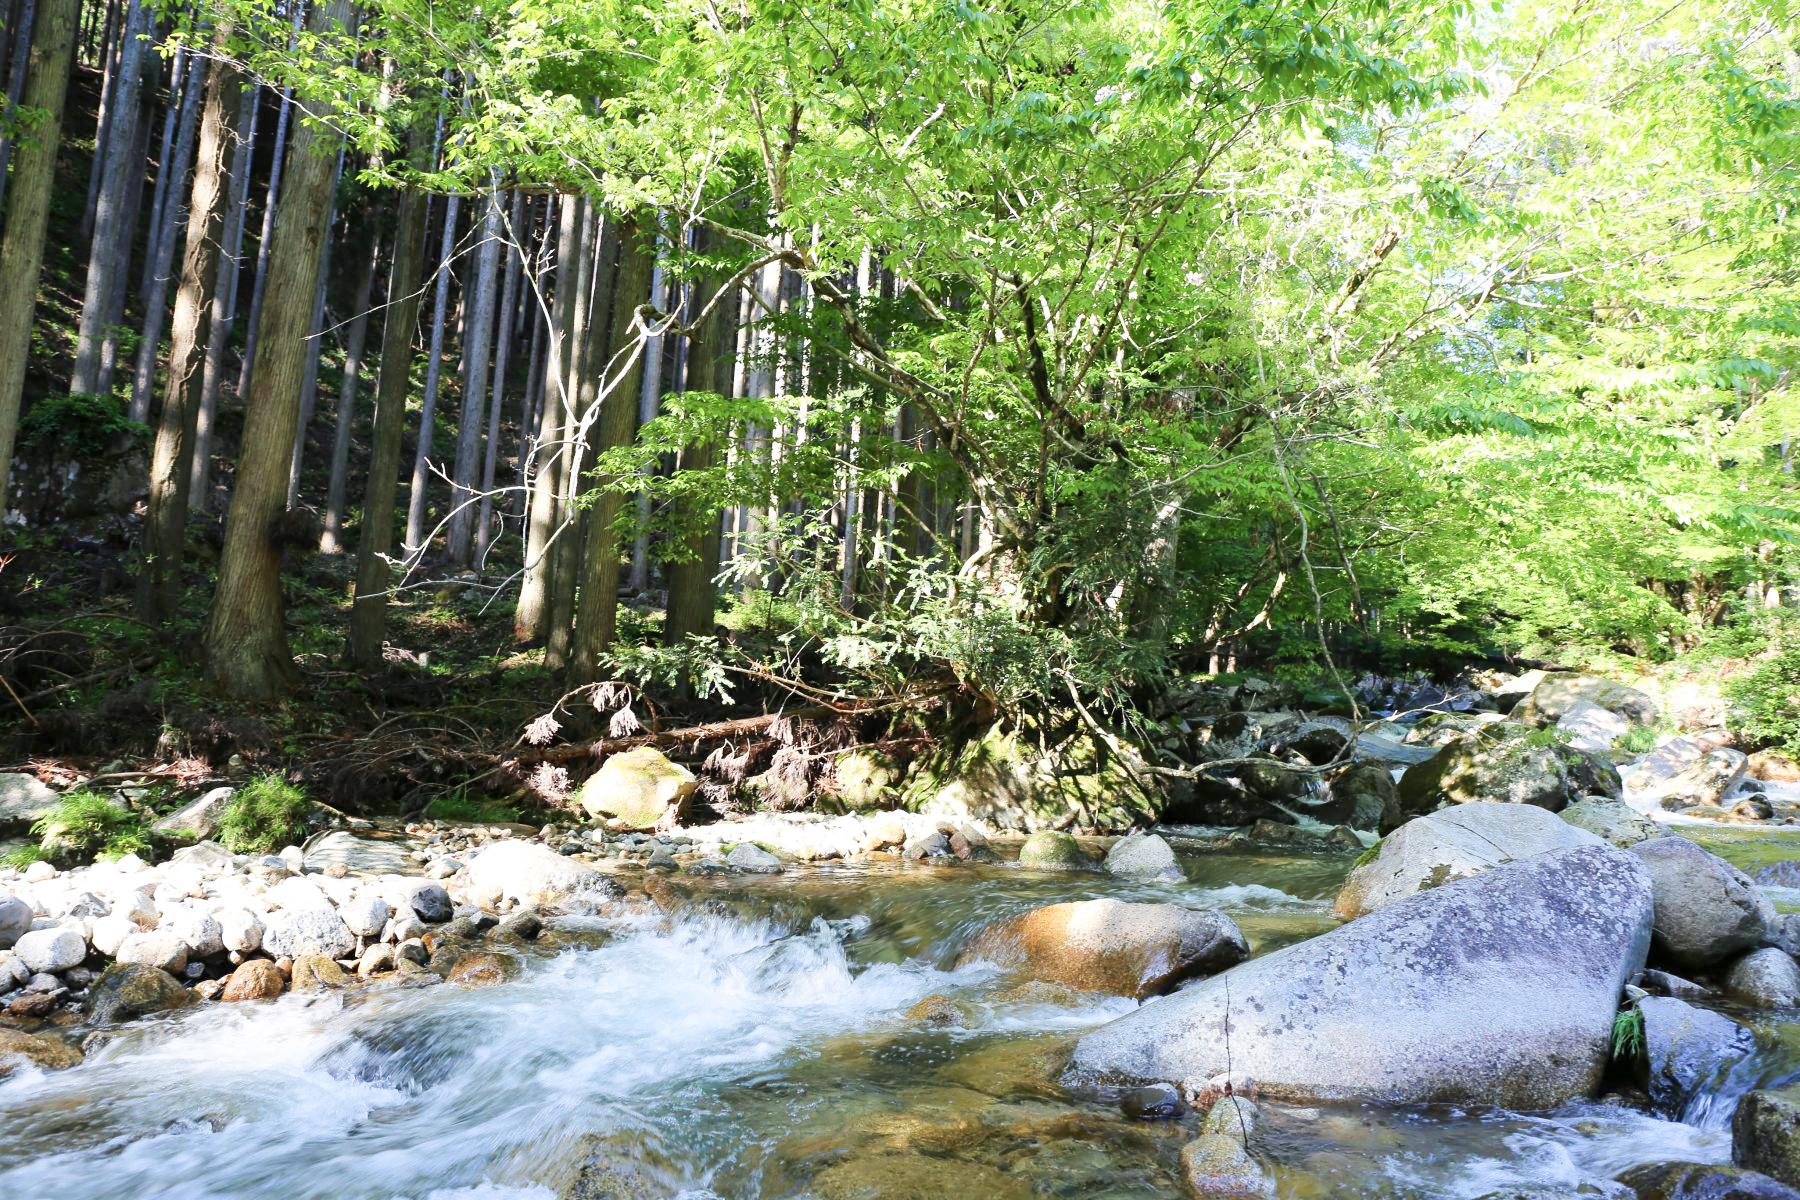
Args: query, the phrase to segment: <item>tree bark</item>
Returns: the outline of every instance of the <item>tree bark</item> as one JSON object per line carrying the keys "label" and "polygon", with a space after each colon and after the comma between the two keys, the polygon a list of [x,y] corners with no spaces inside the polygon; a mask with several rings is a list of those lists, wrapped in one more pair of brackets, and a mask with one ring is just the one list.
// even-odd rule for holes
{"label": "tree bark", "polygon": [[542,639],[547,632],[553,544],[550,539],[555,526],[562,465],[567,462],[565,420],[573,411],[567,392],[569,362],[572,356],[573,315],[577,299],[581,234],[581,201],[571,195],[560,198],[555,287],[551,311],[549,346],[545,366],[545,392],[536,440],[530,453],[536,465],[530,481],[525,534],[526,541],[521,589],[514,616],[515,640],[526,644]]}
{"label": "tree bark", "polygon": [[[493,538],[493,502],[506,380],[512,342],[516,336],[514,320],[523,257],[521,247],[524,210],[522,193],[514,192],[506,229],[507,243],[504,249],[504,280],[499,311],[480,490],[480,496],[474,538],[474,554],[477,565],[484,561]],[[520,422],[520,437],[524,437],[529,413],[523,413]]]}
{"label": "tree bark", "polygon": [[242,105],[234,134],[233,175],[215,285],[202,379],[201,401],[194,435],[188,493],[190,507],[206,508],[210,480],[212,431],[225,370],[225,359],[235,321],[241,276],[241,254],[262,89],[255,84]]}
{"label": "tree bark", "polygon": [[456,453],[452,470],[452,507],[447,526],[446,555],[449,564],[462,567],[470,561],[477,505],[476,488],[482,444],[483,420],[489,397],[489,372],[499,270],[503,212],[498,192],[490,190],[483,198],[473,286],[467,297],[467,321],[464,341],[463,392],[459,416]]}
{"label": "tree bark", "polygon": [[565,417],[563,436],[568,450],[560,468],[559,519],[550,574],[553,582],[545,643],[545,666],[558,670],[566,669],[572,649],[574,616],[583,544],[582,525],[575,507],[585,456],[592,439],[591,416],[597,393],[598,364],[604,363],[605,319],[613,279],[612,260],[616,230],[588,203],[583,208],[581,265],[566,388],[574,407]]}
{"label": "tree bark", "polygon": [[355,405],[370,318],[374,284],[380,258],[379,238],[367,250],[352,299],[354,310],[346,340],[344,368],[337,398],[326,507],[320,544],[321,553],[340,553],[346,511],[350,453],[355,415]]}
{"label": "tree bark", "polygon": [[[382,665],[389,570],[387,555],[392,545],[398,477],[421,297],[427,218],[426,196],[411,189],[400,196],[384,318],[371,451],[359,532],[357,572],[348,648],[349,661],[367,670]],[[415,166],[428,168],[435,153],[422,128],[414,130],[411,150]]]}
{"label": "tree bark", "polygon": [[[6,96],[9,111],[17,111],[23,102],[22,97],[29,70],[29,58],[36,15],[36,0],[22,0],[16,11],[15,27],[10,31],[12,37]],[[14,147],[14,138],[0,138],[0,212],[3,212],[9,179],[9,167]]]}
{"label": "tree bark", "polygon": [[425,523],[436,407],[441,383],[443,351],[448,311],[451,265],[455,251],[455,237],[460,208],[460,196],[452,194],[447,200],[438,264],[425,386],[413,466],[403,547],[409,555],[423,554],[427,538]]}
{"label": "tree bark", "polygon": [[[292,92],[289,88],[281,93],[270,171],[258,242],[257,258],[252,285],[245,344],[236,393],[241,398],[249,395],[257,341],[260,335],[260,319],[268,282],[268,264],[273,225],[277,215],[283,171],[286,160],[285,147],[290,134],[293,114]],[[294,38],[290,39],[290,48],[296,44],[305,5],[296,3],[294,17]]]}
{"label": "tree bark", "polygon": [[231,164],[231,130],[237,120],[242,94],[241,78],[226,49],[231,27],[222,24],[215,36],[216,55],[208,72],[188,214],[184,253],[174,308],[164,394],[152,455],[145,533],[145,559],[139,582],[138,608],[144,620],[155,622],[167,619],[175,609],[188,510],[194,438],[204,382],[202,362],[210,337],[219,278],[220,236],[225,224],[231,170],[248,171],[249,163],[242,158]]}
{"label": "tree bark", "polygon": [[340,147],[331,184],[330,209],[326,216],[326,235],[321,245],[317,287],[314,299],[301,392],[301,407],[298,429],[291,456],[286,506],[291,507],[298,505],[302,471],[309,432],[316,410],[319,365],[321,361],[326,323],[327,299],[331,272],[332,230],[337,216],[335,202],[344,164],[344,150]]}
{"label": "tree bark", "polygon": [[[322,123],[305,122],[292,137],[288,181],[271,239],[269,271],[282,284],[265,303],[262,336],[248,399],[237,480],[227,522],[215,599],[205,639],[208,676],[227,696],[238,699],[272,699],[295,684],[298,675],[285,636],[280,574],[282,548],[277,534],[284,507],[286,474],[296,430],[311,311],[328,211],[337,135]],[[319,37],[345,23],[349,0],[331,0],[315,9],[309,27]]]}
{"label": "tree bark", "polygon": [[[690,501],[677,508],[677,523],[686,530],[682,557],[668,565],[668,600],[665,618],[665,642],[679,647],[689,636],[709,636],[714,629],[715,583],[720,561],[722,513],[710,507],[701,510]],[[738,308],[733,296],[720,301],[688,342],[688,391],[708,390],[729,398],[734,387]],[[702,472],[715,466],[720,440],[709,432],[681,451],[676,470]],[[697,312],[712,300],[713,287],[697,284],[693,286],[692,309]]]}
{"label": "tree bark", "polygon": [[[135,366],[130,411],[131,420],[147,421],[163,329],[168,316],[167,297],[176,246],[176,219],[182,210],[178,198],[172,194],[164,200],[166,210],[155,224],[146,263],[144,322]],[[175,137],[171,159],[165,161],[157,182],[173,194],[186,184],[195,153],[193,125],[200,112],[200,104],[204,89],[196,79],[189,78],[179,113],[180,128]],[[196,73],[199,61],[190,56],[189,77]],[[223,129],[219,142],[223,148]],[[235,116],[236,101],[231,105]]]}
{"label": "tree bark", "polygon": [[141,180],[142,160],[135,153],[141,113],[141,84],[149,36],[155,27],[152,12],[141,0],[131,0],[111,103],[111,117],[95,210],[94,231],[85,282],[70,389],[71,394],[95,394],[101,390],[104,343],[108,340],[108,319],[130,257],[130,239],[135,226],[135,212],[128,211],[134,183]]}
{"label": "tree bark", "polygon": [[[655,260],[654,248],[647,248],[638,222],[629,219],[620,223],[619,240],[621,253],[613,299],[608,368],[603,377],[595,439],[595,455],[631,443],[636,427],[643,370],[644,331],[639,328],[640,310],[648,296]],[[597,470],[593,482],[601,489],[586,513],[584,569],[577,605],[570,668],[571,680],[580,684],[597,679],[599,657],[612,643],[616,630],[618,590],[621,573],[621,547],[615,523],[625,505],[624,497],[610,486],[614,477]]]}
{"label": "tree bark", "polygon": [[14,150],[12,198],[0,244],[0,515],[4,515],[12,452],[16,435],[31,339],[65,100],[80,12],[80,0],[40,0],[28,61],[23,103],[41,116],[18,140]]}

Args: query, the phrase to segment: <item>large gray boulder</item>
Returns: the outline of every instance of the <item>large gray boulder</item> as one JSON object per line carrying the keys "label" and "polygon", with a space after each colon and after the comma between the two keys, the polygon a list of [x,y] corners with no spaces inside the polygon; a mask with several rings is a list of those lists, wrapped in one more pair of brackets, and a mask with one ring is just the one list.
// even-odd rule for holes
{"label": "large gray boulder", "polygon": [[1170,845],[1162,837],[1152,834],[1134,833],[1117,841],[1109,850],[1104,859],[1104,868],[1110,874],[1129,878],[1182,880],[1185,876]]}
{"label": "large gray boulder", "polygon": [[622,891],[616,883],[590,865],[562,856],[541,843],[512,839],[489,843],[466,861],[471,891],[479,897],[539,905],[552,905],[583,898],[597,900],[615,899]]}
{"label": "large gray boulder", "polygon": [[155,832],[171,839],[198,841],[213,838],[226,811],[236,794],[236,788],[229,786],[219,786],[211,789],[174,812],[158,820],[154,827]]}
{"label": "large gray boulder", "polygon": [[1633,727],[1629,718],[1586,700],[1582,700],[1569,707],[1555,722],[1555,728],[1567,736],[1570,745],[1579,750],[1598,752],[1609,752],[1615,742]]}
{"label": "large gray boulder", "polygon": [[959,957],[958,966],[979,960],[1016,968],[1034,978],[1063,983],[1083,990],[1107,992],[1141,999],[1166,992],[1188,979],[1232,966],[1248,956],[1248,943],[1234,922],[1222,914],[1183,908],[1172,904],[1128,903],[1111,898],[1049,905],[1000,920],[981,930]]}
{"label": "large gray boulder", "polygon": [[1675,811],[1699,805],[1722,805],[1725,797],[1746,775],[1748,758],[1741,752],[1726,747],[1710,750],[1672,775],[1650,786],[1649,790],[1666,810]]}
{"label": "large gray boulder", "polygon": [[1654,724],[1660,712],[1656,701],[1644,692],[1599,676],[1577,674],[1553,673],[1546,675],[1512,714],[1515,719],[1547,725],[1554,724],[1584,702],[1621,715],[1640,726]]}
{"label": "large gray boulder", "polygon": [[1742,1099],[1733,1117],[1733,1159],[1740,1166],[1763,1173],[1787,1185],[1800,1187],[1800,1088],[1791,1085],[1783,1088],[1753,1091]]}
{"label": "large gray boulder", "polygon": [[1075,1048],[1071,1070],[1079,1076],[1112,1081],[1169,1081],[1195,1092],[1229,1070],[1254,1080],[1262,1095],[1305,1102],[1482,1103],[1529,1109],[1549,1107],[1594,1089],[1607,1063],[1612,1025],[1623,983],[1644,965],[1652,916],[1650,877],[1632,855],[1606,846],[1589,846],[1526,858],[1412,897],[1319,937],[1276,951],[1151,1003],[1087,1035]]}
{"label": "large gray boulder", "polygon": [[1800,965],[1784,950],[1774,947],[1766,947],[1746,954],[1733,965],[1725,979],[1725,989],[1732,998],[1751,1007],[1768,1009],[1800,1007]]}
{"label": "large gray boulder", "polygon": [[1517,724],[1502,723],[1456,738],[1426,761],[1408,768],[1397,787],[1400,807],[1408,816],[1422,814],[1451,804],[1483,802],[1530,804],[1557,812],[1584,795],[1621,796],[1623,791],[1616,768],[1602,757],[1541,737]]}
{"label": "large gray boulder", "polygon": [[48,813],[57,801],[57,793],[32,775],[21,773],[0,773],[0,836],[26,834],[34,822]]}
{"label": "large gray boulder", "polygon": [[1765,944],[1776,918],[1772,905],[1752,881],[1733,866],[1683,837],[1664,837],[1636,844],[1628,851],[1643,861],[1653,881],[1655,903],[1654,944],[1658,955],[1684,968],[1705,968]]}
{"label": "large gray boulder", "polygon": [[1636,1008],[1643,1021],[1643,1056],[1639,1063],[1641,1079],[1653,1103],[1663,1112],[1679,1119],[1686,1107],[1754,1049],[1754,1038],[1747,1029],[1726,1017],[1673,997],[1643,997]]}
{"label": "large gray boulder", "polygon": [[1334,910],[1341,919],[1352,920],[1442,884],[1483,872],[1501,864],[1557,850],[1605,844],[1598,836],[1569,824],[1547,810],[1530,805],[1477,803],[1460,805],[1410,821],[1384,839],[1375,858],[1351,871],[1338,896]]}
{"label": "large gray boulder", "polygon": [[1640,842],[1663,836],[1665,829],[1621,800],[1603,797],[1588,797],[1563,809],[1559,816],[1561,820],[1595,835],[1621,848],[1627,848]]}

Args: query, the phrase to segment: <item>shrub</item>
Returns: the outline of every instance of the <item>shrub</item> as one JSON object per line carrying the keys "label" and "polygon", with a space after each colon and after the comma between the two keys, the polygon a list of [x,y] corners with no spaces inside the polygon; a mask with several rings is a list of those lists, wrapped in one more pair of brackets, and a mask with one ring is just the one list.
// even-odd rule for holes
{"label": "shrub", "polygon": [[62,795],[51,810],[33,824],[32,833],[38,838],[37,857],[64,863],[88,862],[98,858],[116,858],[128,853],[148,854],[152,848],[151,838],[141,816],[110,797],[85,789],[74,789]]}
{"label": "shrub", "polygon": [[278,772],[271,772],[255,779],[238,789],[221,816],[218,832],[220,842],[235,853],[271,853],[298,840],[304,831],[304,819],[308,806],[305,796]]}
{"label": "shrub", "polygon": [[47,396],[35,402],[20,423],[17,437],[19,449],[41,454],[85,457],[104,453],[121,435],[141,439],[148,437],[147,426],[129,419],[123,400],[84,393]]}
{"label": "shrub", "polygon": [[1654,728],[1643,726],[1634,726],[1615,740],[1615,745],[1620,751],[1631,754],[1640,754],[1647,753],[1655,749],[1658,741],[1658,732]]}
{"label": "shrub", "polygon": [[1640,1010],[1633,1008],[1619,1011],[1615,1016],[1611,1027],[1610,1049],[1612,1059],[1623,1062],[1635,1062],[1644,1052],[1644,1019]]}
{"label": "shrub", "polygon": [[1763,747],[1778,748],[1791,755],[1800,754],[1800,638],[1783,641],[1772,655],[1728,682],[1723,690],[1731,705],[1728,723],[1735,734],[1743,741]]}

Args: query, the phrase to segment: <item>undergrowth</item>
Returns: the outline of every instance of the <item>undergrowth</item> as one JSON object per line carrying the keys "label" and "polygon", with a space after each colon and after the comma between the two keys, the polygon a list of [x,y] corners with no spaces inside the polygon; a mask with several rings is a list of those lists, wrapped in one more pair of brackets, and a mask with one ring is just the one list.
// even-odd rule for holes
{"label": "undergrowth", "polygon": [[235,853],[271,853],[298,840],[304,829],[304,818],[308,805],[307,798],[278,772],[270,772],[251,781],[239,789],[227,806],[220,820],[218,835],[222,844]]}

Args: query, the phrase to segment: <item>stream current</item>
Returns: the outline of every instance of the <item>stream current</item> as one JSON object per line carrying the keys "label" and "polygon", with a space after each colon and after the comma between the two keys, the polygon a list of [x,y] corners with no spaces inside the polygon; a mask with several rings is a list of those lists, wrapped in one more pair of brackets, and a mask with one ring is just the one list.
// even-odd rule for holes
{"label": "stream current", "polygon": [[[1331,929],[1330,901],[1352,858],[1223,852],[1177,839],[1188,881],[1156,884],[999,866],[819,866],[772,878],[673,878],[661,885],[686,894],[671,916],[650,904],[555,920],[507,983],[479,990],[394,984],[252,1004],[214,1004],[125,1026],[67,1072],[22,1071],[0,1083],[0,1197],[538,1200],[613,1198],[1091,1197],[1109,1199],[1181,1195],[1178,1154],[1194,1123],[1126,1120],[1113,1095],[1059,1084],[1062,1057],[1073,1037],[1133,1008],[1133,1001],[1020,983],[987,966],[952,967],[958,951],[989,920],[1042,904],[1101,896],[1169,902],[1230,913],[1259,952]],[[1619,1102],[1585,1102],[1540,1115],[1476,1109],[1295,1108],[1270,1104],[1253,1148],[1273,1165],[1281,1197],[1469,1198],[1525,1186],[1618,1196],[1612,1176],[1645,1161],[1728,1161],[1730,1114],[1743,1091],[1800,1077],[1800,1020],[1732,1012],[1757,1032],[1759,1051],[1671,1121]],[[1765,830],[1687,832],[1746,868],[1800,854],[1794,835]],[[907,1010],[928,996],[946,997],[961,1025],[925,1023]],[[1800,893],[1770,890],[1779,907],[1800,908]]]}

